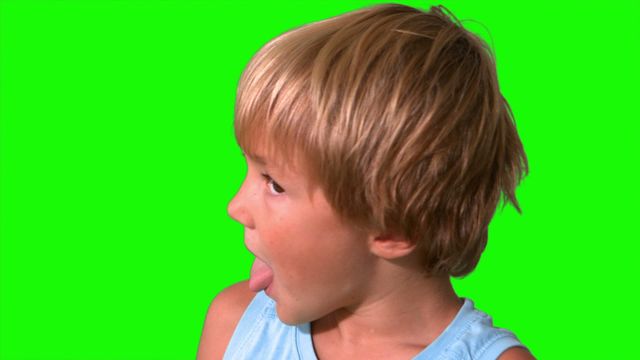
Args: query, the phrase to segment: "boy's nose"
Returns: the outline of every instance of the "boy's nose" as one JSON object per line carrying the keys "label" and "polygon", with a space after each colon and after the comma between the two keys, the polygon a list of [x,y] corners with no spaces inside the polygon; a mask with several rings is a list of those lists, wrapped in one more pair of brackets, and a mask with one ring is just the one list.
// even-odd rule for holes
{"label": "boy's nose", "polygon": [[253,220],[247,209],[245,205],[245,200],[242,187],[229,203],[227,207],[227,211],[230,217],[243,225],[248,228],[254,228]]}

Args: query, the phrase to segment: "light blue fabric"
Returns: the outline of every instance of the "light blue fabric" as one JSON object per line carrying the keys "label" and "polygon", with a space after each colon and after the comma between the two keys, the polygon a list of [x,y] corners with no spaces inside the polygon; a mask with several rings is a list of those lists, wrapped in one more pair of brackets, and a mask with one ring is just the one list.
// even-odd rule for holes
{"label": "light blue fabric", "polygon": [[[256,295],[241,318],[235,330],[222,360],[237,360],[254,359],[269,360],[282,359],[305,360],[318,360],[314,351],[309,323],[293,326],[282,323],[277,316],[275,302],[261,290]],[[506,349],[515,346],[523,346],[513,333],[506,329],[493,327],[491,316],[475,308],[472,300],[464,297],[464,304],[454,319],[435,341],[412,359],[417,360],[495,360]]]}

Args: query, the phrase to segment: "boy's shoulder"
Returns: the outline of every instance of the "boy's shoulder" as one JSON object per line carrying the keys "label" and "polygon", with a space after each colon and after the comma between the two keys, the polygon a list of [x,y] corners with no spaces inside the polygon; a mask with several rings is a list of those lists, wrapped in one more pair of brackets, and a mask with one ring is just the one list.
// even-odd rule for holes
{"label": "boy's shoulder", "polygon": [[212,301],[211,306],[217,305],[222,306],[228,306],[227,310],[240,310],[244,311],[246,307],[251,301],[255,297],[256,293],[250,290],[249,285],[249,280],[245,280],[229,286],[221,291]]}
{"label": "boy's shoulder", "polygon": [[248,281],[242,281],[223,289],[212,301],[208,309],[198,349],[197,358],[198,360],[222,358],[235,329],[246,308],[256,295],[256,293],[250,290],[248,285]]}
{"label": "boy's shoulder", "polygon": [[535,360],[535,359],[528,349],[518,346],[516,347],[512,347],[506,350],[499,356],[497,360]]}

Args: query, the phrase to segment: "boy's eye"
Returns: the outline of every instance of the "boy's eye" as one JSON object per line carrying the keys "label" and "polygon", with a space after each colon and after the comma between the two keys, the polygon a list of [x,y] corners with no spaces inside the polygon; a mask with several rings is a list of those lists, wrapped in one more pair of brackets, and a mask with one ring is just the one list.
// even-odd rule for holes
{"label": "boy's eye", "polygon": [[278,184],[268,175],[266,174],[262,174],[263,178],[267,181],[267,185],[271,188],[273,193],[278,194],[284,193],[285,190]]}

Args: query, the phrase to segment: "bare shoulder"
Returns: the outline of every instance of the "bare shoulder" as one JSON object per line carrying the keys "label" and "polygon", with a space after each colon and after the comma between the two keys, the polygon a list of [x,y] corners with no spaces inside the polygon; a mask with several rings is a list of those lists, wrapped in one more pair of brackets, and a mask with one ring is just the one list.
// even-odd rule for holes
{"label": "bare shoulder", "polygon": [[509,348],[501,354],[498,358],[498,360],[535,360],[535,359],[528,349],[523,347],[517,346]]}
{"label": "bare shoulder", "polygon": [[256,294],[248,288],[248,281],[243,281],[230,286],[221,291],[212,301],[208,309],[197,353],[197,360],[216,360],[222,358],[235,329],[243,313]]}

